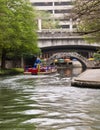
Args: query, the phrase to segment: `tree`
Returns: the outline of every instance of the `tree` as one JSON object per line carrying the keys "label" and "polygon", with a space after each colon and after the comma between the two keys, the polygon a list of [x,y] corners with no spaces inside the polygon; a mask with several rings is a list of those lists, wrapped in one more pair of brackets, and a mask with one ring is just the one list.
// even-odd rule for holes
{"label": "tree", "polygon": [[37,11],[36,9],[36,14],[37,14],[36,18],[38,19],[39,17],[42,21],[42,29],[53,29],[58,28],[59,22],[59,21],[54,19],[49,12],[43,11],[38,11],[40,10]]}
{"label": "tree", "polygon": [[39,50],[37,46],[37,38],[36,29],[37,31],[35,17],[34,11],[35,12],[32,6],[29,1],[30,0],[0,0],[0,17],[1,15],[2,19],[0,19],[0,42],[1,60],[1,68],[5,68],[5,60],[8,53],[11,52],[14,54],[19,53],[20,57],[23,53],[37,53]]}
{"label": "tree", "polygon": [[82,35],[85,35],[85,38],[91,42],[100,42],[100,0],[76,0],[75,2],[75,6],[73,10],[74,13],[72,14],[74,14],[73,17],[76,21],[77,18],[78,22],[77,20],[78,25],[77,26],[78,32],[81,32]]}

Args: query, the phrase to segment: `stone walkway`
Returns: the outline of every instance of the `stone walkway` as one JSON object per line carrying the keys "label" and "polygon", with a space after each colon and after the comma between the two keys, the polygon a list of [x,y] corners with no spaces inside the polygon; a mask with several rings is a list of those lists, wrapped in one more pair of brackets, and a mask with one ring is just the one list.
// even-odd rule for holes
{"label": "stone walkway", "polygon": [[78,76],[79,77],[74,78],[71,84],[72,84],[72,86],[88,87],[92,87],[90,88],[95,87],[93,88],[97,87],[95,88],[100,88],[100,69],[89,69],[87,70]]}

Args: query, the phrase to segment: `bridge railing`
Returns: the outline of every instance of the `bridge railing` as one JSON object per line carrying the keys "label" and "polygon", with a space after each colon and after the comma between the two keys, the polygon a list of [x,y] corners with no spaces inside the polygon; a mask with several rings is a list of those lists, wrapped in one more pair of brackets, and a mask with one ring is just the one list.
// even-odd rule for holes
{"label": "bridge railing", "polygon": [[82,38],[82,36],[78,36],[80,35],[76,32],[70,32],[63,30],[64,31],[60,30],[54,31],[56,30],[49,30],[51,31],[46,31],[38,32],[38,33],[39,38],[48,37],[68,37],[68,36],[72,37],[70,36],[74,37],[78,37]]}

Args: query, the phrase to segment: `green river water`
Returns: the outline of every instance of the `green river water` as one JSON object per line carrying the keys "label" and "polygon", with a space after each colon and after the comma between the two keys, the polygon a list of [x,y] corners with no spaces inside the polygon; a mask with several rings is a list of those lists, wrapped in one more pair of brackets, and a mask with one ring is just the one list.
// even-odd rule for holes
{"label": "green river water", "polygon": [[95,89],[81,88],[71,86],[71,82],[72,78],[78,75],[81,71],[80,69],[76,69],[70,70],[66,69],[65,71],[61,70],[55,74],[51,75],[40,75],[36,76],[30,75],[23,75],[11,76],[1,77],[0,80],[0,130],[100,130],[100,91],[99,89]]}

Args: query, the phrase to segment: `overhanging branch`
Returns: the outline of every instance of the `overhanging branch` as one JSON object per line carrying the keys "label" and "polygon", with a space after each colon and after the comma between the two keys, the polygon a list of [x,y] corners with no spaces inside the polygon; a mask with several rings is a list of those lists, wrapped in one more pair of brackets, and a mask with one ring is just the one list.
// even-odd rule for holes
{"label": "overhanging branch", "polygon": [[78,33],[81,33],[79,34],[84,35],[96,33],[100,32],[100,29],[95,29],[97,30],[93,30],[85,32],[79,32],[78,30]]}

